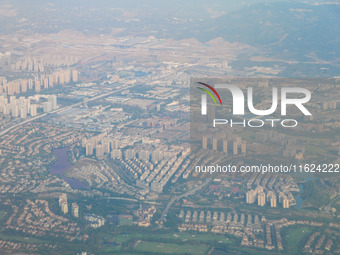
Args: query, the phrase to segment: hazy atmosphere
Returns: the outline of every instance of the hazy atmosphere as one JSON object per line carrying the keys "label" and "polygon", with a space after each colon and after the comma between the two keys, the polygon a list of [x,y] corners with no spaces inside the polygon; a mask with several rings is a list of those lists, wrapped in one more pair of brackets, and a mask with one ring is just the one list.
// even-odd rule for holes
{"label": "hazy atmosphere", "polygon": [[185,254],[229,255],[238,254],[340,254],[340,167],[340,51],[340,1],[291,1],[175,0],[171,1],[141,0],[110,1],[68,0],[49,1],[37,0],[1,0],[0,5],[0,254],[34,255]]}

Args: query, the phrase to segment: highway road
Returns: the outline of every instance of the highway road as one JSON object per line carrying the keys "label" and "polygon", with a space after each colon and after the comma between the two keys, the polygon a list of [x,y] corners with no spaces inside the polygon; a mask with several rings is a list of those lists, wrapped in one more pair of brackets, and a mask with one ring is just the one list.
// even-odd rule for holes
{"label": "highway road", "polygon": [[159,222],[163,221],[172,205],[175,201],[187,196],[192,195],[205,186],[213,179],[209,178],[207,180],[200,185],[193,189],[188,191],[185,193],[181,195],[173,197],[169,202],[164,210],[160,219],[159,218]]}

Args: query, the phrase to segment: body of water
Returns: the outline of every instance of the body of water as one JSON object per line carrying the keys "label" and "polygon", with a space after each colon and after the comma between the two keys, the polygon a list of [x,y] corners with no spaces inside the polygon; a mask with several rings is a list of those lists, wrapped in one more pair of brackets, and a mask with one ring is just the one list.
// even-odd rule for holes
{"label": "body of water", "polygon": [[76,189],[86,188],[87,186],[86,184],[76,179],[71,178],[66,176],[65,173],[68,169],[72,167],[72,165],[68,158],[67,152],[69,148],[67,146],[66,148],[56,149],[52,150],[57,160],[54,164],[50,166],[50,174],[59,176],[65,180],[71,187],[71,188]]}
{"label": "body of water", "polygon": [[300,194],[301,194],[301,193],[303,190],[303,184],[298,184],[298,186],[300,190],[300,192],[295,196],[294,197],[296,201],[296,203],[295,208],[299,209],[303,209],[302,207],[303,203],[303,199]]}
{"label": "body of water", "polygon": [[[303,190],[303,183],[299,183],[301,184],[298,184],[298,186],[300,190],[301,191],[294,196],[294,197],[296,201],[296,205],[294,207],[298,209],[305,209],[301,206],[303,206],[303,197],[302,199],[301,194]],[[307,177],[309,178],[305,178],[305,182],[311,181],[316,179],[316,177]]]}
{"label": "body of water", "polygon": [[236,251],[229,251],[218,248],[215,248],[211,254],[212,255],[241,255],[241,253]]}
{"label": "body of water", "polygon": [[116,247],[121,245],[119,243],[111,242],[102,242],[102,245],[112,246]]}

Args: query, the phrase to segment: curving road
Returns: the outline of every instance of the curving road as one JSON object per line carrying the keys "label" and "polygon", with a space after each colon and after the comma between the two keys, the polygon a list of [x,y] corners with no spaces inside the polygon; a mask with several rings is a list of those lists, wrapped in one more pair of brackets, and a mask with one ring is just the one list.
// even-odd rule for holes
{"label": "curving road", "polygon": [[212,179],[213,178],[208,178],[207,180],[200,185],[193,189],[188,191],[185,193],[179,196],[176,196],[171,199],[164,210],[160,219],[159,218],[159,222],[163,221],[165,218],[167,214],[173,203],[177,200],[187,196],[192,195],[196,192],[201,189],[209,183]]}

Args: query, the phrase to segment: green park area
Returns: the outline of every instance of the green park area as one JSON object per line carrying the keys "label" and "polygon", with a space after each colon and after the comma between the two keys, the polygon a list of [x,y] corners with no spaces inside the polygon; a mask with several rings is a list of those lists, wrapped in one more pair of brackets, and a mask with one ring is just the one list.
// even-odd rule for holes
{"label": "green park area", "polygon": [[2,240],[11,241],[22,242],[36,244],[42,244],[49,243],[48,241],[32,237],[25,237],[19,234],[10,234],[0,233],[0,239]]}
{"label": "green park area", "polygon": [[142,241],[136,246],[135,250],[138,251],[151,253],[160,254],[158,253],[169,254],[183,254],[187,253],[192,254],[206,254],[208,251],[209,247],[210,246],[201,244],[201,245],[184,244],[166,243],[151,242],[147,241]]}
{"label": "green park area", "polygon": [[7,214],[6,211],[0,210],[0,222],[2,222]]}
{"label": "green park area", "polygon": [[[223,245],[234,245],[236,240],[227,238],[223,235],[203,234],[177,233],[121,233],[121,234],[112,236],[109,238],[110,242],[113,242],[120,245],[118,246],[103,245],[102,250],[106,253],[108,252],[121,251],[123,247],[132,246],[128,243],[137,242],[134,246],[134,252],[145,252],[162,253],[166,254],[168,253],[172,253],[205,254],[210,246],[208,245],[213,243]],[[162,247],[158,245],[162,243]]]}
{"label": "green park area", "polygon": [[287,254],[300,254],[299,251],[301,251],[303,248],[309,237],[313,232],[314,227],[306,226],[302,226],[296,225],[298,226],[291,226],[285,229],[285,230],[282,234],[282,238],[286,244],[286,246],[285,244]]}

